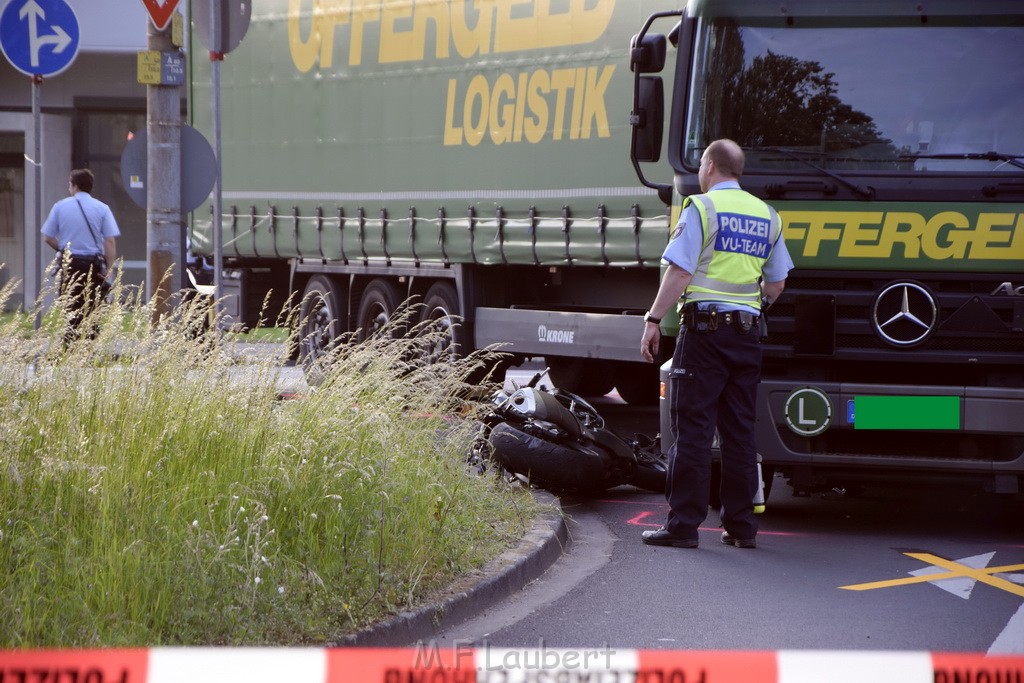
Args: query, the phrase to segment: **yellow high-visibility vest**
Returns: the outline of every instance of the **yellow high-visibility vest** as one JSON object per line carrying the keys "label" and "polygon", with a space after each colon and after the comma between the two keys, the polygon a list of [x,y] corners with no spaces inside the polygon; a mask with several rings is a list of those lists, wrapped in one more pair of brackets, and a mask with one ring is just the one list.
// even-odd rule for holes
{"label": "yellow high-visibility vest", "polygon": [[684,203],[684,209],[692,200],[701,218],[703,235],[703,249],[684,297],[685,302],[710,301],[750,306],[760,311],[761,293],[758,281],[764,265],[781,233],[781,220],[777,212],[763,201],[743,190],[732,188],[688,197]]}

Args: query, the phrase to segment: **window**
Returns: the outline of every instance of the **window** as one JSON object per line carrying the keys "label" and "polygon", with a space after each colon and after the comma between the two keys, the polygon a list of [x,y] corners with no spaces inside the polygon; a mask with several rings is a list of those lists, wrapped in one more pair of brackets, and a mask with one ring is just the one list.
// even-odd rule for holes
{"label": "window", "polygon": [[726,17],[703,21],[698,33],[685,156],[688,164],[697,165],[704,147],[713,139],[727,136],[747,149],[747,171],[805,169],[808,162],[833,170],[908,173],[947,172],[970,173],[1021,173],[1022,169],[1006,156],[1024,155],[1024,128],[1019,124],[1024,105],[1024,89],[1012,86],[1010,75],[1024,73],[1024,27],[972,25],[886,25],[830,26],[822,22],[797,22],[793,27]]}

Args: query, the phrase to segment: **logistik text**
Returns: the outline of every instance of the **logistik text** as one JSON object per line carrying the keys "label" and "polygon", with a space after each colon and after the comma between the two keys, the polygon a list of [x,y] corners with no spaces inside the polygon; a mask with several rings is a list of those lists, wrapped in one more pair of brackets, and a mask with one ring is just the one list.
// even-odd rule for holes
{"label": "logistik text", "polygon": [[584,46],[599,39],[608,28],[617,0],[353,0],[289,0],[288,37],[293,64],[300,72],[329,71],[371,63],[390,65],[429,62],[434,65],[460,60],[467,68],[448,69],[443,118],[439,117],[445,146],[521,143],[539,143],[545,140],[575,140],[610,137],[605,94],[616,68],[614,64],[571,65],[559,58],[559,68],[530,68],[502,72],[491,57],[517,52],[517,62],[551,48]]}

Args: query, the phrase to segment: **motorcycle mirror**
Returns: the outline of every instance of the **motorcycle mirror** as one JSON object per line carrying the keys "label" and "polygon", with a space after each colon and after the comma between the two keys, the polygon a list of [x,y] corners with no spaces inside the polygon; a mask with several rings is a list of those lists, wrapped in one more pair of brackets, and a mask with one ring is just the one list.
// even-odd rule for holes
{"label": "motorcycle mirror", "polygon": [[550,369],[549,367],[545,367],[543,370],[535,374],[528,384],[526,386],[529,388],[536,388],[539,382],[544,375],[548,373]]}

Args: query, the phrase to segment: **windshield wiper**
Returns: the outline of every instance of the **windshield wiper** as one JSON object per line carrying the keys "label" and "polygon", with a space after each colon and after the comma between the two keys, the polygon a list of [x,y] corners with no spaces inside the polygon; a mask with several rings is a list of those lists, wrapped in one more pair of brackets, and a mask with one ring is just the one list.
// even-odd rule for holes
{"label": "windshield wiper", "polygon": [[[801,153],[806,154],[810,152],[791,150],[783,147],[771,146],[753,147],[752,151],[765,151],[781,153],[806,165],[814,169],[825,176],[829,177],[843,185],[862,197],[870,199],[874,196],[874,191],[870,188],[859,184],[820,166],[801,156]],[[818,154],[816,151],[811,154]]]}
{"label": "windshield wiper", "polygon": [[1012,155],[994,151],[974,153],[927,154],[919,154],[901,155],[897,159],[937,159],[960,160],[984,160],[996,162],[997,161],[1008,163],[1016,167],[1024,169],[1024,163],[1020,159],[1024,159],[1024,155]]}

